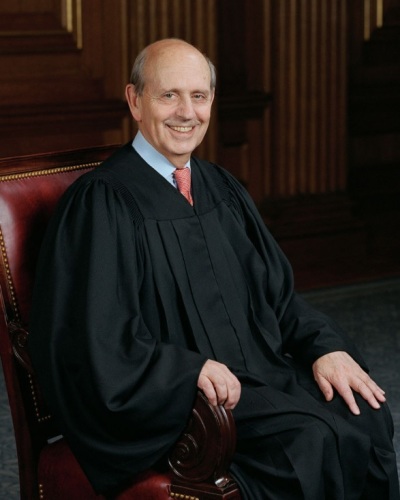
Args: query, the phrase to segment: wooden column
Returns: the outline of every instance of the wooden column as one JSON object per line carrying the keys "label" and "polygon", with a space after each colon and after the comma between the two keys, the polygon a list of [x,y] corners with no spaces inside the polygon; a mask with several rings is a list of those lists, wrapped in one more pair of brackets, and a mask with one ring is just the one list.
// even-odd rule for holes
{"label": "wooden column", "polygon": [[272,54],[274,79],[272,108],[273,118],[273,148],[274,178],[269,195],[276,197],[289,197],[298,195],[328,193],[346,190],[346,3],[335,0],[301,0],[280,0],[273,2],[274,42]]}
{"label": "wooden column", "polygon": [[219,76],[218,93],[219,139],[218,158],[222,165],[245,184],[254,199],[258,202],[264,199],[271,186],[272,171],[271,152],[271,115],[270,111],[271,91],[271,0],[218,0],[218,72]]}

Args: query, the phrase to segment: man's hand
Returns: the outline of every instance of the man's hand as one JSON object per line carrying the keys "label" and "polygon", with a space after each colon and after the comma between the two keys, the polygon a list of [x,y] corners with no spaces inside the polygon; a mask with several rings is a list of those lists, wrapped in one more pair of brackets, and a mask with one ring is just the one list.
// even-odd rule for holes
{"label": "man's hand", "polygon": [[349,407],[351,412],[356,415],[360,415],[360,410],[354,398],[353,391],[357,392],[369,403],[372,408],[376,409],[380,409],[380,404],[386,401],[384,392],[354,360],[347,352],[337,351],[325,355],[316,360],[313,365],[314,378],[325,397],[327,401],[331,401],[334,394],[334,388],[341,395]]}
{"label": "man's hand", "polygon": [[207,360],[202,369],[199,375],[197,386],[203,391],[212,405],[222,404],[227,409],[232,409],[235,407],[239,400],[241,392],[241,384],[237,378],[224,364],[211,360]]}

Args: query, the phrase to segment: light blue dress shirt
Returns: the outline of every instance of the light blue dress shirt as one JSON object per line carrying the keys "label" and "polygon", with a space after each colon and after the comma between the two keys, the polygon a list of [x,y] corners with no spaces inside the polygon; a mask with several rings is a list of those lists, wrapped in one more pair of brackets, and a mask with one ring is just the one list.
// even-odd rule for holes
{"label": "light blue dress shirt", "polygon": [[[146,162],[175,187],[177,187],[173,174],[176,168],[169,160],[155,149],[144,137],[139,130],[132,142],[132,146],[136,151]],[[190,159],[186,165],[186,166],[190,168]]]}

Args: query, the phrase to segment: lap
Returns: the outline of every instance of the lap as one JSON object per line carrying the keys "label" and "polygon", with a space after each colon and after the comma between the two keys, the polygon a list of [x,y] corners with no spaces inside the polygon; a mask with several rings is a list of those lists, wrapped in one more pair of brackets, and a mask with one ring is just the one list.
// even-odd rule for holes
{"label": "lap", "polygon": [[[330,498],[347,498],[348,492],[362,488],[374,461],[373,469],[381,471],[384,478],[391,477],[392,484],[396,484],[395,459],[392,442],[393,434],[393,422],[386,404],[379,410],[374,410],[360,397],[356,396],[361,409],[361,415],[354,416],[338,395],[330,402],[326,402],[313,381],[304,377],[299,380],[290,376],[287,380],[276,378],[278,389],[271,385],[243,383],[241,399],[234,412],[237,429],[237,451],[232,469],[244,492],[249,487],[249,498],[274,498],[272,491],[278,491],[276,498]],[[248,487],[248,477],[252,477],[252,485]],[[264,492],[258,496],[254,492],[259,490]],[[329,491],[324,489],[326,484],[330,484]],[[309,491],[306,496],[302,496],[305,490]]]}
{"label": "lap", "polygon": [[379,410],[374,409],[359,395],[355,394],[356,401],[360,408],[361,415],[353,415],[342,398],[337,393],[331,402],[327,402],[313,378],[311,372],[301,371],[295,375],[294,372],[277,374],[269,383],[262,384],[258,379],[255,384],[248,380],[242,383],[242,392],[240,401],[234,411],[234,416],[240,431],[245,433],[250,421],[257,426],[260,432],[271,434],[288,430],[297,426],[308,425],[314,421],[330,427],[334,433],[349,432],[352,428],[354,433],[368,437],[374,445],[392,450],[394,430],[393,422],[389,408],[387,404],[383,404]]}

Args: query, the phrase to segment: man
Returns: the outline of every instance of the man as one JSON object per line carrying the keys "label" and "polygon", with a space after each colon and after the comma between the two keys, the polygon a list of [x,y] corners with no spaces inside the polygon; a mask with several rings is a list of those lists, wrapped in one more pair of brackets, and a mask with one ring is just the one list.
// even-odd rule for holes
{"label": "man", "polygon": [[[75,454],[96,490],[103,492],[114,491],[136,472],[159,463],[178,438],[190,413],[197,388],[202,389],[213,405],[219,403],[233,410],[237,428],[237,449],[231,469],[245,499],[400,499],[393,442],[393,428],[384,393],[369,376],[362,358],[347,337],[330,319],[309,307],[293,290],[291,268],[267,230],[246,191],[223,169],[190,156],[207,131],[215,89],[215,72],[211,62],[194,47],[181,40],[169,39],[150,44],[137,58],[125,96],[140,130],[132,143],[123,147],[99,168],[79,179],[62,199],[43,244],[33,305],[30,349],[44,392]],[[186,167],[191,169],[192,187],[186,186],[187,199],[176,188]]]}

